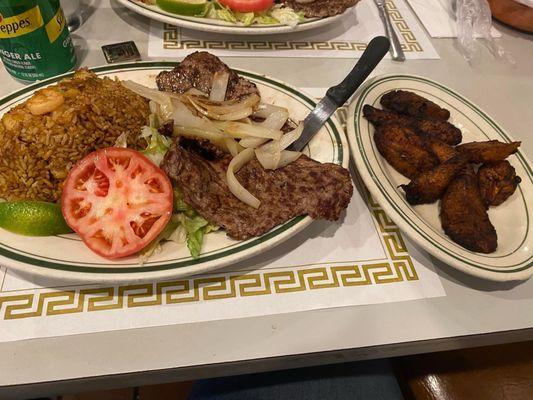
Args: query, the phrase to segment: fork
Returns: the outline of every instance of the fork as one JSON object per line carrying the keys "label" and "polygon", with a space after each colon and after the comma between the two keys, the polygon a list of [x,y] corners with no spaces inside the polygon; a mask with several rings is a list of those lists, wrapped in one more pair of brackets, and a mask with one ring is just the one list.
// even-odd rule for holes
{"label": "fork", "polygon": [[400,43],[397,35],[392,25],[389,14],[386,7],[385,0],[374,0],[385,28],[385,32],[386,36],[390,39],[391,43],[390,51],[393,61],[405,61],[405,56]]}

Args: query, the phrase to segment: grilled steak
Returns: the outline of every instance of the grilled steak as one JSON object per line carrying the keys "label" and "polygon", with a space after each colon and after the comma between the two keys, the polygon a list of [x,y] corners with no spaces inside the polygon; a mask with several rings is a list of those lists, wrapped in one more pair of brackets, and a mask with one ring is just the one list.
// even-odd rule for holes
{"label": "grilled steak", "polygon": [[304,16],[308,18],[323,18],[341,14],[349,8],[355,5],[360,0],[318,0],[308,3],[300,3],[294,0],[286,0],[285,4],[298,12],[303,12]]}
{"label": "grilled steak", "polygon": [[169,71],[164,71],[158,74],[156,80],[159,90],[179,93],[183,93],[192,88],[195,88],[207,94],[211,91],[213,77],[216,72],[228,72],[230,75],[225,100],[237,99],[246,95],[254,93],[259,94],[258,90],[255,84],[244,78],[240,77],[218,58],[210,53],[204,52],[196,52],[187,56],[180,64]]}
{"label": "grilled steak", "polygon": [[274,227],[287,221],[294,217],[307,214],[315,219],[336,220],[348,205],[352,195],[353,189],[349,173],[346,169],[334,164],[322,164],[303,155],[299,159],[288,165],[275,171],[265,170],[256,159],[245,165],[236,175],[240,183],[262,202],[258,210],[239,201],[229,190],[226,183],[226,172],[231,156],[218,153],[198,142],[181,138],[179,142],[173,144],[162,164],[162,168],[182,191],[185,201],[195,209],[202,217],[224,229],[229,237],[240,240],[262,235]]}

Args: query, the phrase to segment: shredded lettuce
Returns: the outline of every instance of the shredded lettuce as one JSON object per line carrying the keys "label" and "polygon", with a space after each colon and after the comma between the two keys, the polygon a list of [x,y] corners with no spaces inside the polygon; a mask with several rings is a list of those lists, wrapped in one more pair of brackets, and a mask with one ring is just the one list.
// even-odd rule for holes
{"label": "shredded lettuce", "polygon": [[[197,213],[193,208],[184,201],[181,192],[175,188],[174,193],[173,215],[168,223],[156,238],[140,252],[139,261],[142,264],[150,257],[160,251],[161,245],[164,241],[173,241],[179,243],[186,243],[190,253],[193,258],[198,258],[201,252],[204,236],[209,233],[218,230],[218,227],[211,224]],[[157,116],[151,113],[149,120],[149,125],[142,128],[140,138],[144,138],[148,144],[146,148],[140,151],[159,167],[171,144],[171,140],[158,132],[159,122]],[[114,145],[122,147],[127,147],[127,134],[121,134]]]}
{"label": "shredded lettuce", "polygon": [[224,9],[217,10],[217,19],[233,23],[237,23],[238,21],[234,13],[229,9],[223,8]]}
{"label": "shredded lettuce", "polygon": [[262,12],[253,13],[255,12],[241,13],[233,10],[215,0],[214,1],[209,2],[203,17],[222,20],[228,22],[236,24],[239,23],[245,26],[250,26],[254,24],[263,24],[265,25],[280,24],[288,25],[294,27],[300,22],[304,20],[303,12],[295,12],[292,8],[277,4],[270,9]]}
{"label": "shredded lettuce", "polygon": [[143,126],[140,137],[145,139],[149,145],[141,152],[159,167],[166,153],[170,147],[171,141],[170,139],[159,133],[158,129],[159,123],[156,115],[152,114],[151,113],[149,121],[149,126]]}
{"label": "shredded lettuce", "polygon": [[161,242],[168,240],[174,232],[179,227],[179,223],[171,220],[159,234],[152,242],[142,249],[139,255],[140,263],[143,264],[148,258],[157,253],[161,250]]}
{"label": "shredded lettuce", "polygon": [[243,13],[237,13],[236,11],[235,15],[238,21],[242,23],[245,26],[251,26],[254,21],[255,15],[253,12]]}
{"label": "shredded lettuce", "polygon": [[302,20],[303,16],[301,13],[296,13],[293,9],[289,7],[285,7],[280,4],[276,4],[270,11],[270,15],[277,20],[282,24],[294,27]]}
{"label": "shredded lettuce", "polygon": [[184,232],[185,236],[185,240],[190,253],[193,258],[197,258],[200,254],[203,241],[204,235],[218,229],[219,228],[211,224],[197,213],[191,206],[184,202],[181,192],[177,189],[174,189],[174,209],[176,213],[176,219],[181,224],[182,232],[177,232],[173,237],[178,241],[182,241]]}
{"label": "shredded lettuce", "polygon": [[263,24],[277,24],[280,22],[271,16],[265,13],[259,13],[255,16],[254,21],[254,23]]}
{"label": "shredded lettuce", "polygon": [[193,258],[198,258],[201,252],[203,241],[205,235],[219,229],[217,226],[211,224],[197,213],[194,209],[185,203],[179,190],[174,189],[174,209],[173,214],[169,222],[159,235],[147,246],[141,251],[140,256],[141,263],[143,263],[150,257],[160,251],[162,243],[166,241],[173,241],[180,244],[186,243],[190,253]]}

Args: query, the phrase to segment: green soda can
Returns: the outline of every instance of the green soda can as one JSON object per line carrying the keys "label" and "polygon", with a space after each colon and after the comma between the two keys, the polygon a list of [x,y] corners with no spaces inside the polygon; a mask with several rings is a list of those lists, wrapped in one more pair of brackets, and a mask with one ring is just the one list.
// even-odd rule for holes
{"label": "green soda can", "polygon": [[69,71],[76,65],[76,57],[64,15],[58,0],[0,0],[0,56],[7,71],[16,78],[25,81],[37,81]]}

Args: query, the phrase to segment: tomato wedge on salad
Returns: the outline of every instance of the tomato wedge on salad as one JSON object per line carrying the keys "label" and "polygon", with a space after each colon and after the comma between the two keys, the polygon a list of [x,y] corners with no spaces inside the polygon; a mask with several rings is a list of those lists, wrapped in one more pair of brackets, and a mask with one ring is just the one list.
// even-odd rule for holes
{"label": "tomato wedge on salad", "polygon": [[266,10],[270,8],[274,5],[274,0],[219,0],[220,3],[226,6],[235,11],[242,12],[258,12]]}
{"label": "tomato wedge on salad", "polygon": [[62,213],[67,223],[81,238],[88,247],[96,253],[106,258],[113,259],[130,255],[139,251],[157,237],[171,217],[173,205],[173,192],[171,184],[166,174],[141,153],[127,148],[105,148],[93,152],[82,159],[71,169],[64,183],[62,198]]}

